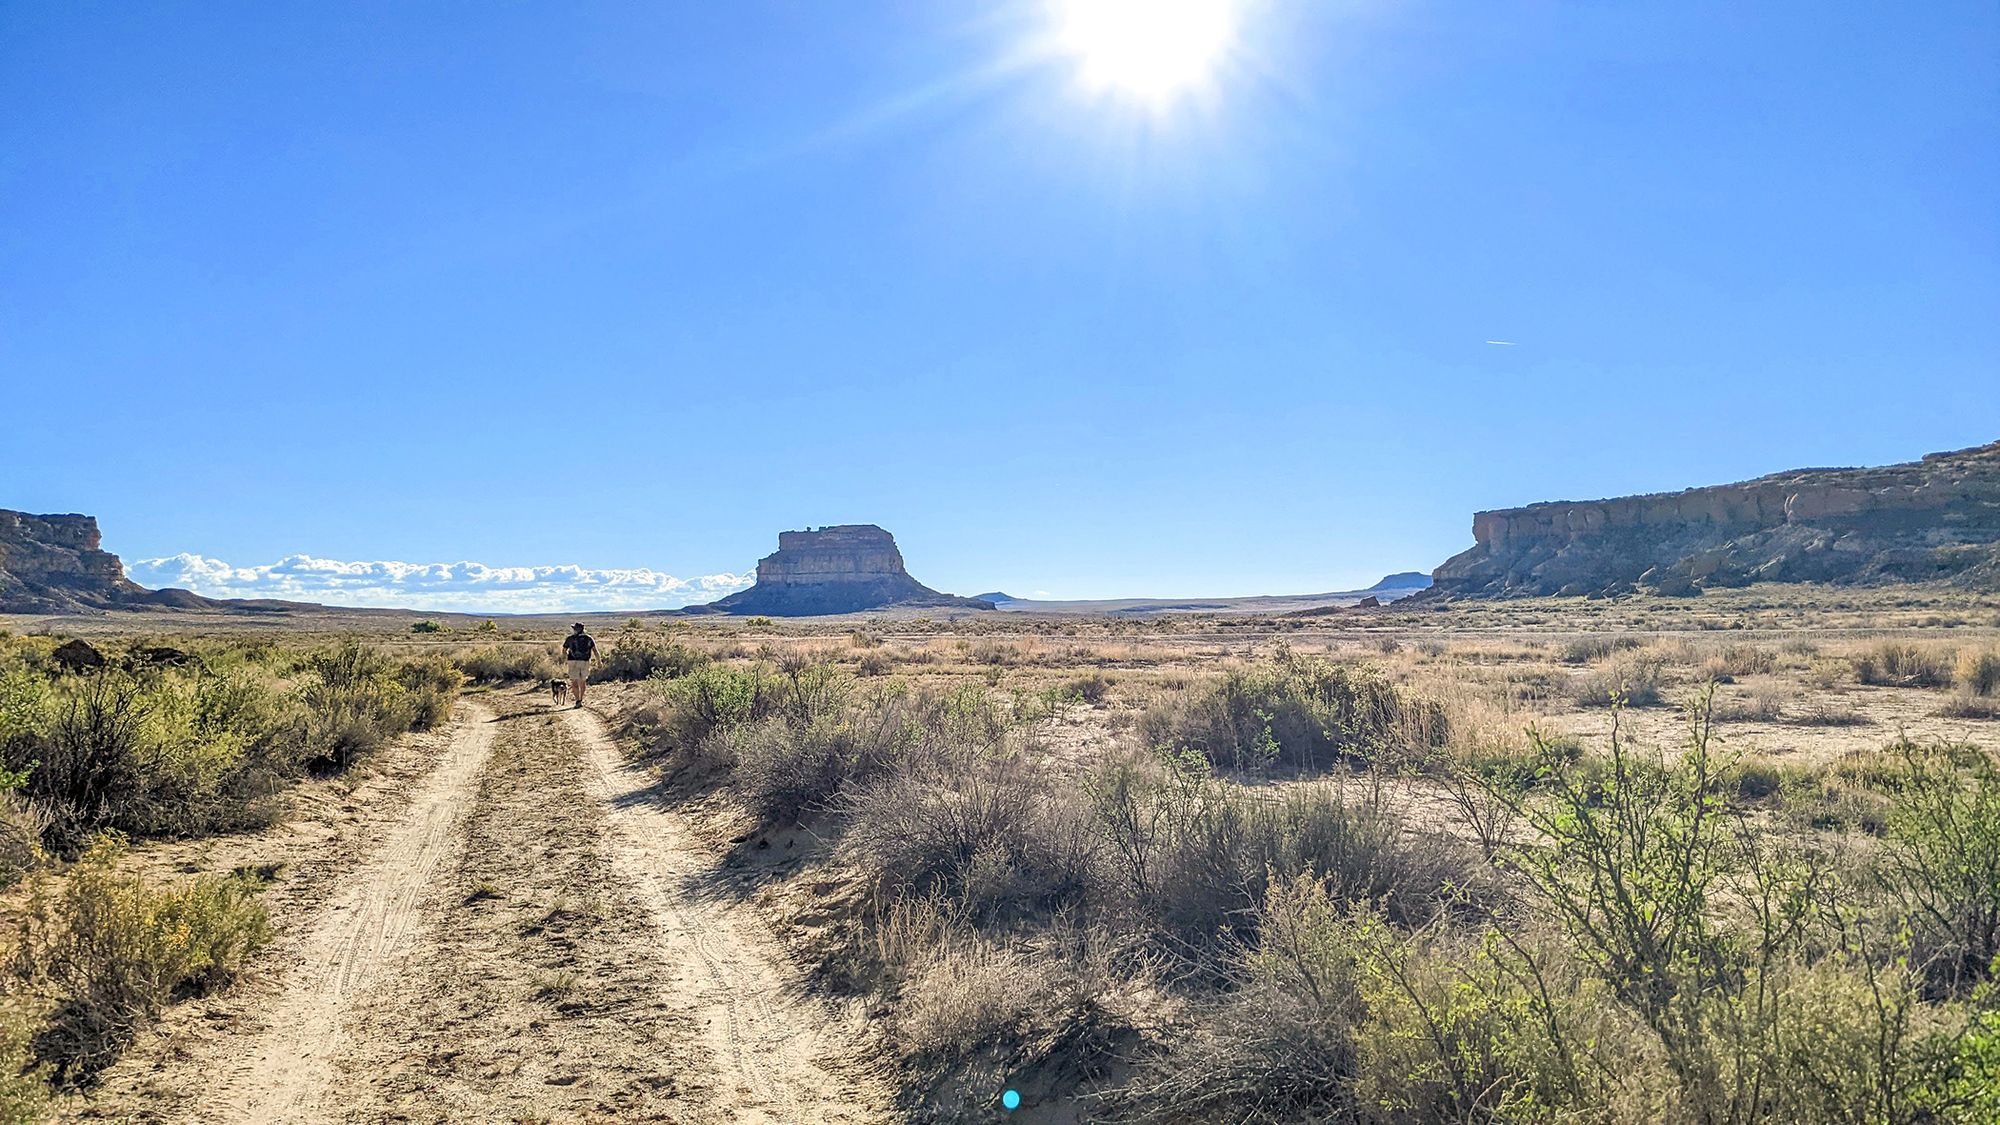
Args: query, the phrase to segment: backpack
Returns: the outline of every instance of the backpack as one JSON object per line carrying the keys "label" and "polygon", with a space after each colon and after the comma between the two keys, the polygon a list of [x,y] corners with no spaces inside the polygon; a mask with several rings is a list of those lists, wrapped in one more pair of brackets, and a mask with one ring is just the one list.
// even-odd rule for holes
{"label": "backpack", "polygon": [[564,638],[563,647],[567,659],[574,660],[589,660],[594,653],[594,640],[586,634],[573,634]]}

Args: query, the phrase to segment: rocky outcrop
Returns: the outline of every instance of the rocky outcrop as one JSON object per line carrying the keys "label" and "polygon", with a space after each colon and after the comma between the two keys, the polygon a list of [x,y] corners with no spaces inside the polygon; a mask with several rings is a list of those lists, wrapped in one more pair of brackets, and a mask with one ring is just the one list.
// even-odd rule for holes
{"label": "rocky outcrop", "polygon": [[99,650],[82,639],[73,639],[57,647],[51,654],[51,661],[59,668],[74,673],[105,667],[107,660]]}
{"label": "rocky outcrop", "polygon": [[87,613],[112,609],[207,604],[207,600],[182,590],[149,591],[126,578],[119,557],[101,549],[101,535],[94,517],[72,514],[40,515],[0,509],[0,613]]}
{"label": "rocky outcrop", "polygon": [[1599,501],[1550,502],[1474,515],[1475,546],[1437,567],[1430,597],[1613,594],[1643,588],[1666,594],[1694,594],[1707,587],[1738,586],[1760,581],[1866,583],[1948,580],[1988,589],[2000,588],[2000,442],[1965,450],[1929,455],[1917,462],[1867,469],[1800,469],[1737,484]]}
{"label": "rocky outcrop", "polygon": [[744,591],[689,611],[778,616],[811,616],[846,613],[899,606],[993,609],[991,602],[943,594],[922,585],[909,575],[891,533],[873,525],[842,525],[780,534],[779,551],[758,561],[756,584]]}
{"label": "rocky outcrop", "polygon": [[1426,589],[1433,584],[1432,576],[1422,572],[1410,571],[1390,574],[1385,576],[1365,591],[1371,593],[1395,592],[1402,593]]}

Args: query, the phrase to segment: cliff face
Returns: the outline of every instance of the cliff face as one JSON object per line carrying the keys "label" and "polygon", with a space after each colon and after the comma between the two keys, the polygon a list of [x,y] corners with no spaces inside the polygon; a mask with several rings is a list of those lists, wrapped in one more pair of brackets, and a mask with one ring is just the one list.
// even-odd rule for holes
{"label": "cliff face", "polygon": [[1474,547],[1436,568],[1433,596],[1514,596],[1617,593],[1643,587],[1670,594],[1690,594],[1709,586],[1738,586],[1760,581],[1867,583],[1948,579],[1984,588],[2000,588],[2000,442],[1971,449],[1928,456],[1917,462],[1870,469],[1802,469],[1735,484],[1662,494],[1583,502],[1550,502],[1474,515]]}
{"label": "cliff face", "polygon": [[873,525],[843,525],[812,530],[781,532],[778,552],[759,560],[755,586],[695,610],[699,611],[788,616],[839,614],[895,606],[913,606],[993,609],[992,603],[942,594],[920,584],[909,575],[891,533]]}
{"label": "cliff face", "polygon": [[37,515],[0,509],[0,613],[76,613],[137,606],[179,605],[195,596],[182,591],[150,591],[126,579],[118,556],[101,550],[101,536],[95,518],[82,515]]}

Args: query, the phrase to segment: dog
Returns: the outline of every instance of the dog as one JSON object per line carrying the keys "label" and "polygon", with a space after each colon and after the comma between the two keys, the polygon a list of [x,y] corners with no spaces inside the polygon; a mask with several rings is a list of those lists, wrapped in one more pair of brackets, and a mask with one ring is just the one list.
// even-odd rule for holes
{"label": "dog", "polygon": [[548,683],[555,707],[561,706],[568,700],[570,689],[567,681],[560,679],[553,679]]}

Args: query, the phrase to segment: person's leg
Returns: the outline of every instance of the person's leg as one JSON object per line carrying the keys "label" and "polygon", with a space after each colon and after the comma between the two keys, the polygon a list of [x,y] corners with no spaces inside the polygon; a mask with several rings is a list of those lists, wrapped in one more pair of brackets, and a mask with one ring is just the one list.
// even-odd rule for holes
{"label": "person's leg", "polygon": [[583,678],[571,678],[571,691],[573,699],[573,706],[579,708],[583,705],[585,689],[587,681]]}

